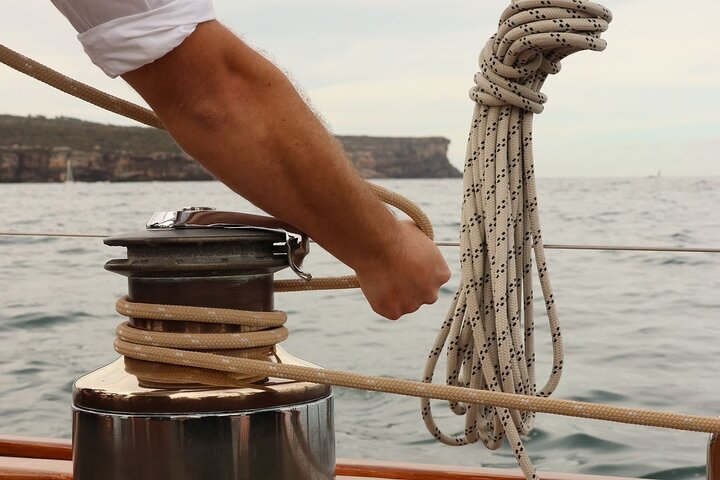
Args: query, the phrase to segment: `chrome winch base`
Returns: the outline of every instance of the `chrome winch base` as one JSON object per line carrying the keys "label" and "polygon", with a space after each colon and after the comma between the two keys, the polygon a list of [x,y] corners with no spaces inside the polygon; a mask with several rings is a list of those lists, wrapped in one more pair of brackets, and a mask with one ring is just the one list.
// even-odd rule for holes
{"label": "chrome winch base", "polygon": [[[300,385],[296,382],[272,381],[256,388],[236,389],[203,388],[178,390],[154,389],[134,385],[134,377],[125,373],[122,359],[78,379],[74,387],[73,420],[74,479],[79,480],[254,480],[260,479],[329,480],[334,478],[335,458],[332,393],[328,388],[321,398],[311,399],[320,393],[313,384]],[[269,404],[272,397],[298,400],[290,405],[260,406]],[[227,411],[234,403],[259,406],[237,411]],[[124,409],[123,405],[145,413],[114,411]],[[204,411],[191,412],[193,403]],[[174,413],[152,412],[161,409]]]}
{"label": "chrome winch base", "polygon": [[[73,467],[76,480],[333,480],[335,463],[332,392],[328,385],[269,378],[231,388],[212,387],[180,381],[161,384],[150,378],[138,378],[125,368],[124,357],[78,379],[73,386]],[[106,245],[127,247],[127,258],[111,259],[104,268],[127,277],[129,302],[265,312],[274,310],[273,273],[290,266],[303,278],[310,277],[299,269],[308,250],[308,236],[272,218],[206,209],[193,208],[156,215],[147,230],[105,238]],[[126,325],[139,331],[198,335],[243,332],[244,325],[132,317]],[[285,352],[278,344],[266,350],[267,362],[317,367]],[[242,355],[240,350],[206,350],[223,355]],[[143,361],[148,368],[164,368],[161,364]]]}

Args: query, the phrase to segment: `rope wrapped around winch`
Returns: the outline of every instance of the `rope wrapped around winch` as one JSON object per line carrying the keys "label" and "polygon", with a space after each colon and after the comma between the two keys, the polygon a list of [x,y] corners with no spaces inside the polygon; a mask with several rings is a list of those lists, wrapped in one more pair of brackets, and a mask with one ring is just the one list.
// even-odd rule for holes
{"label": "rope wrapped around winch", "polygon": [[[127,342],[120,336],[116,339],[115,348],[121,355],[146,362],[158,362],[162,368],[178,366],[197,379],[191,382],[225,386],[248,386],[247,378],[254,376],[286,378],[301,381],[321,383],[423,398],[430,398],[472,404],[486,404],[524,411],[531,411],[649,426],[699,432],[720,433],[720,418],[637,409],[592,403],[516,394],[429,383],[386,377],[364,375],[356,373],[289,364],[280,364],[247,357],[205,352],[200,349],[179,350],[162,346],[163,341],[154,336],[157,332],[142,331],[146,334],[141,336],[133,343]],[[235,325],[264,325],[268,328],[274,328],[285,319],[283,312],[262,312],[189,306],[135,303],[122,298],[116,303],[117,312],[126,316],[167,321],[191,321],[205,323],[227,323]],[[217,374],[220,383],[207,382],[206,372]],[[206,334],[182,334],[188,337],[202,336]],[[243,333],[235,333],[233,337],[242,338]],[[206,344],[202,338],[198,344]]]}

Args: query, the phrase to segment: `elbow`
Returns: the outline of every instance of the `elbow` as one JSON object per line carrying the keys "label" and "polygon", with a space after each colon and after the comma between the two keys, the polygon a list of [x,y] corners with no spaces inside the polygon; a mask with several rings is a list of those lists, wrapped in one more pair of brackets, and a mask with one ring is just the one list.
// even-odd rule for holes
{"label": "elbow", "polygon": [[203,89],[191,97],[179,97],[180,101],[158,113],[169,132],[187,153],[200,160],[224,156],[232,149],[235,156],[253,151],[272,149],[273,141],[271,137],[273,120],[266,110],[261,89],[240,76],[226,76],[221,83],[215,83],[212,88]]}
{"label": "elbow", "polygon": [[261,65],[266,68],[245,69],[237,68],[233,61],[220,61],[216,71],[210,71],[206,77],[188,93],[176,95],[174,108],[170,109],[176,117],[181,118],[190,123],[199,131],[210,133],[239,134],[251,135],[259,140],[265,138],[277,112],[273,112],[273,106],[277,104],[277,97],[284,83],[289,83],[281,72],[270,65]]}
{"label": "elbow", "polygon": [[186,105],[173,109],[171,114],[173,118],[167,119],[166,125],[172,124],[178,122],[189,126],[196,131],[206,133],[204,134],[222,132],[230,128],[235,123],[234,116],[235,118],[234,110],[228,105],[228,101],[216,91],[206,95],[198,96]]}

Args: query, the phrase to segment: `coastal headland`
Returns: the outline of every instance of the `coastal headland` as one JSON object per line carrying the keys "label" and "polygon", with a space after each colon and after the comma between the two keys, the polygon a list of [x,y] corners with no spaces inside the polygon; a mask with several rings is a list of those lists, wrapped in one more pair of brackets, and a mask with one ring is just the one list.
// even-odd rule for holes
{"label": "coastal headland", "polygon": [[[209,180],[213,178],[204,168],[181,150],[167,133],[152,128],[105,125],[66,117],[50,118],[35,116],[28,117],[0,115],[0,183],[86,181],[178,181]],[[365,178],[458,178],[463,175],[447,160],[449,140],[442,137],[395,137],[337,136],[351,161]]]}

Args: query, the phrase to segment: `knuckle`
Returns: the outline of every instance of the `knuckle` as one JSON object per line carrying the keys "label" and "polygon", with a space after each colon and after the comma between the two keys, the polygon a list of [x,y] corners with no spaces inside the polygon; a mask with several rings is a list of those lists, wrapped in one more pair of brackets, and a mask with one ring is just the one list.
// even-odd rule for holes
{"label": "knuckle", "polygon": [[442,282],[443,284],[449,281],[450,280],[452,275],[449,269],[445,269],[442,275]]}
{"label": "knuckle", "polygon": [[379,315],[390,320],[398,320],[403,313],[397,307],[390,305],[382,305],[384,306],[373,307],[373,310]]}
{"label": "knuckle", "polygon": [[407,307],[405,313],[412,313],[418,310],[424,303],[425,302],[419,301],[413,303]]}

